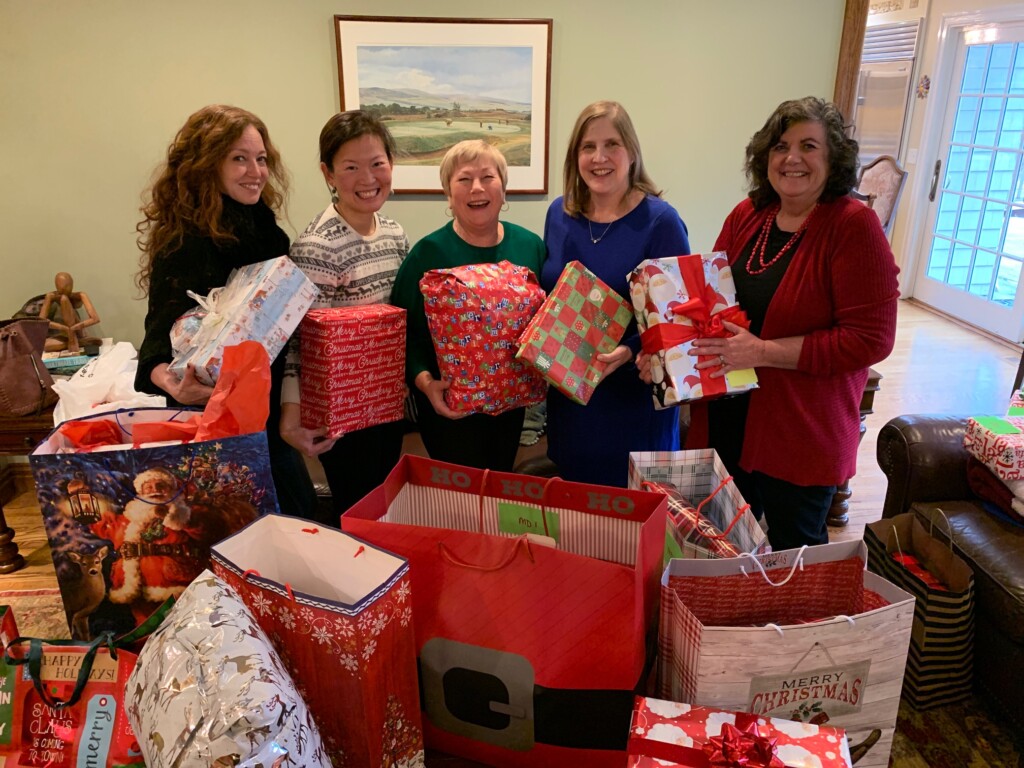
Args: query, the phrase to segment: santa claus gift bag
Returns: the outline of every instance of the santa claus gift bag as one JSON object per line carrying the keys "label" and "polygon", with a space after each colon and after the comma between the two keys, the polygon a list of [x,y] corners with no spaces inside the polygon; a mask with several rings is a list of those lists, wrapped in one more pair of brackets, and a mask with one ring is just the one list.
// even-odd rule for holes
{"label": "santa claus gift bag", "polygon": [[167,598],[179,595],[191,581],[209,565],[210,546],[262,514],[277,511],[265,432],[185,443],[178,439],[133,444],[147,429],[158,428],[164,438],[179,428],[184,436],[194,429],[195,410],[150,408],[99,414],[61,425],[30,456],[40,507],[72,636],[87,641],[102,631],[129,632]]}
{"label": "santa claus gift bag", "polygon": [[412,600],[427,747],[493,766],[579,766],[617,768],[623,765],[634,692],[645,684],[648,672],[646,639],[653,636],[666,513],[665,495],[473,469],[405,455],[384,483],[342,515],[342,529],[408,559],[414,582]]}
{"label": "santa claus gift bag", "polygon": [[418,692],[409,565],[406,560],[335,529],[321,528],[299,518],[270,514],[213,547],[213,570],[239,595],[273,643],[318,726],[326,752],[336,768],[422,768],[424,756]]}

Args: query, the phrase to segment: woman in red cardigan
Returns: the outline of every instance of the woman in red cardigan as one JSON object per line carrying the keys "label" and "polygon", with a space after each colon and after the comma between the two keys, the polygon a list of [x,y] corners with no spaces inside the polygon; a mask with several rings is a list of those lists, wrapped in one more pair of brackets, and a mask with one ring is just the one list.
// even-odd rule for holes
{"label": "woman in red cardigan", "polygon": [[853,476],[860,433],[860,402],[870,366],[886,358],[893,347],[897,313],[897,266],[876,214],[848,195],[856,182],[858,144],[845,134],[843,117],[834,105],[812,97],[783,102],[747,145],[745,170],[750,186],[749,196],[728,215],[714,248],[728,253],[739,302],[751,321],[749,330],[726,322],[732,337],[697,340],[690,354],[713,356],[697,368],[712,368],[711,376],[755,367],[760,388],[736,397],[692,404],[687,447],[709,445],[717,450],[754,512],[766,516],[770,543],[775,550],[828,542],[826,517],[836,486]]}

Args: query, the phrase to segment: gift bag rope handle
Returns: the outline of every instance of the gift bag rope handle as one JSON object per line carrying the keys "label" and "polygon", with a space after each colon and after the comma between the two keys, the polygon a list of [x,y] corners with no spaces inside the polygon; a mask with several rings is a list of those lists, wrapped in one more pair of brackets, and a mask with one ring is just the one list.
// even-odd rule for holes
{"label": "gift bag rope handle", "polygon": [[[704,539],[722,541],[728,540],[728,535],[737,523],[750,508],[750,503],[745,503],[738,508],[736,513],[727,527],[719,534],[709,534],[694,526],[693,533]],[[696,508],[696,513],[699,517],[704,506],[714,498],[734,477],[728,475],[718,485]],[[641,484],[641,490],[649,490],[669,495],[665,490],[652,481],[644,480]],[[669,515],[676,523],[676,516]]]}
{"label": "gift bag rope handle", "polygon": [[[946,513],[940,508],[936,507],[936,510],[946,522],[947,534],[949,541],[949,548],[951,552],[953,552],[954,544],[954,539],[952,525]],[[934,538],[934,518],[930,518],[929,534]]]}
{"label": "gift bag rope handle", "polygon": [[[242,572],[242,577],[243,581],[247,581],[250,576],[255,576],[258,578],[263,578],[257,569],[248,569]],[[283,586],[289,598],[292,602],[295,602],[294,593],[289,582],[284,582]]]}
{"label": "gift bag rope handle", "polygon": [[[803,555],[809,545],[802,545],[787,577],[779,582],[773,582],[769,577],[765,569],[756,556],[749,553],[741,553],[740,559],[750,559],[759,571],[766,582],[773,587],[780,587],[786,584],[795,574],[798,567],[801,573],[804,569]],[[745,568],[741,564],[740,571],[745,576],[750,577]]]}
{"label": "gift bag rope handle", "polygon": [[[20,637],[13,639],[5,648],[3,661],[12,666],[27,665],[29,676],[37,693],[47,706],[57,710],[71,707],[78,703],[87,684],[98,652],[104,645],[108,648],[111,658],[116,661],[118,657],[118,649],[132,644],[152,633],[160,626],[173,606],[174,598],[170,597],[144,622],[128,633],[116,638],[113,632],[105,631],[88,643],[75,640],[43,640],[38,638]],[[42,681],[41,676],[44,643],[49,646],[64,647],[85,647],[85,651],[72,694],[65,700],[58,699],[47,690]],[[22,645],[29,642],[28,656],[12,657],[10,652],[13,647]]]}
{"label": "gift bag rope handle", "polygon": [[498,563],[487,566],[471,563],[457,556],[442,542],[438,542],[438,548],[442,558],[451,565],[484,572],[495,572],[508,566],[517,557],[521,544],[531,562],[535,562],[526,533],[514,539],[514,544],[507,553]]}

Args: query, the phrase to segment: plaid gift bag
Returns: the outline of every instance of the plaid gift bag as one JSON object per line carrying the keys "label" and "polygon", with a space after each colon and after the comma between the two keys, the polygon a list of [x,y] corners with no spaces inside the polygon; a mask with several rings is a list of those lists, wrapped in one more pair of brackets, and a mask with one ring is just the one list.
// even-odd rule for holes
{"label": "plaid gift bag", "polygon": [[673,557],[702,559],[730,557],[743,553],[762,554],[770,550],[766,536],[714,449],[670,452],[635,452],[630,454],[628,487],[659,492],[671,489],[690,502],[690,508],[681,508],[669,501],[669,524],[666,529],[665,561]]}
{"label": "plaid gift bag", "polygon": [[545,401],[547,384],[537,372],[515,358],[520,335],[543,301],[545,294],[528,268],[502,261],[495,264],[482,264],[428,271],[419,283],[428,325],[435,348],[441,377],[452,384],[444,395],[448,406],[453,411],[496,414]]}
{"label": "plaid gift bag", "polygon": [[632,317],[630,304],[577,260],[567,264],[552,291],[520,337],[516,359],[530,363],[553,385],[575,402],[586,405],[602,377],[607,364],[596,360],[596,355],[613,351],[623,336]]}

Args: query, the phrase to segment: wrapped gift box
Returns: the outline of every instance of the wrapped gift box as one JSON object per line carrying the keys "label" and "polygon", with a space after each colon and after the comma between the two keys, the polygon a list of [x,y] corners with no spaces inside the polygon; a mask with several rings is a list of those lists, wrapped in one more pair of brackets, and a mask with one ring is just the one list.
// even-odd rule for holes
{"label": "wrapped gift box", "polygon": [[525,267],[502,261],[495,264],[482,264],[428,271],[420,281],[425,313],[437,356],[441,377],[451,383],[445,395],[448,407],[455,411],[497,414],[513,409],[542,402],[546,397],[547,382],[534,369],[515,358],[519,337],[546,297],[532,272]]}
{"label": "wrapped gift box", "polygon": [[297,265],[286,256],[249,265],[235,270],[224,287],[213,291],[207,298],[190,294],[206,312],[199,327],[194,332],[186,349],[175,355],[169,369],[179,377],[183,376],[188,364],[194,364],[196,377],[205,384],[213,386],[219,376],[224,347],[250,340],[258,341],[266,348],[271,361],[275,359],[317,296],[318,290]]}
{"label": "wrapped gift box", "polygon": [[1007,412],[1007,416],[1024,417],[1024,391],[1016,391],[1011,399]]}
{"label": "wrapped gift box", "polygon": [[552,291],[520,337],[516,358],[530,363],[553,385],[575,402],[586,405],[602,377],[607,364],[596,360],[596,355],[613,351],[623,336],[632,317],[630,304],[578,261],[567,264]]}
{"label": "wrapped gift box", "polygon": [[329,439],[375,425],[401,420],[404,416],[406,317],[405,310],[382,304],[310,310],[300,325],[301,371],[301,417],[303,426],[312,429],[327,426]]}
{"label": "wrapped gift box", "polygon": [[723,319],[745,327],[749,323],[736,302],[734,285],[726,254],[722,252],[644,260],[630,274],[629,279],[633,310],[638,322],[644,351],[652,355],[651,369],[656,407],[663,408],[702,398],[745,392],[758,386],[754,369],[731,371],[725,377],[711,378],[714,367],[698,371],[696,365],[711,358],[689,356],[693,339],[730,336],[722,325]]}
{"label": "wrapped gift box", "polygon": [[[667,766],[743,765],[752,768],[851,768],[852,762],[845,732],[838,728],[722,710],[637,696],[628,745],[629,768],[661,768]],[[721,758],[723,748],[737,751],[738,762],[715,762],[715,756]]]}
{"label": "wrapped gift box", "polygon": [[964,438],[964,446],[968,452],[984,464],[1003,481],[1024,480],[1024,417],[1010,416],[1005,417],[989,416],[980,416],[968,419],[966,432]]}

